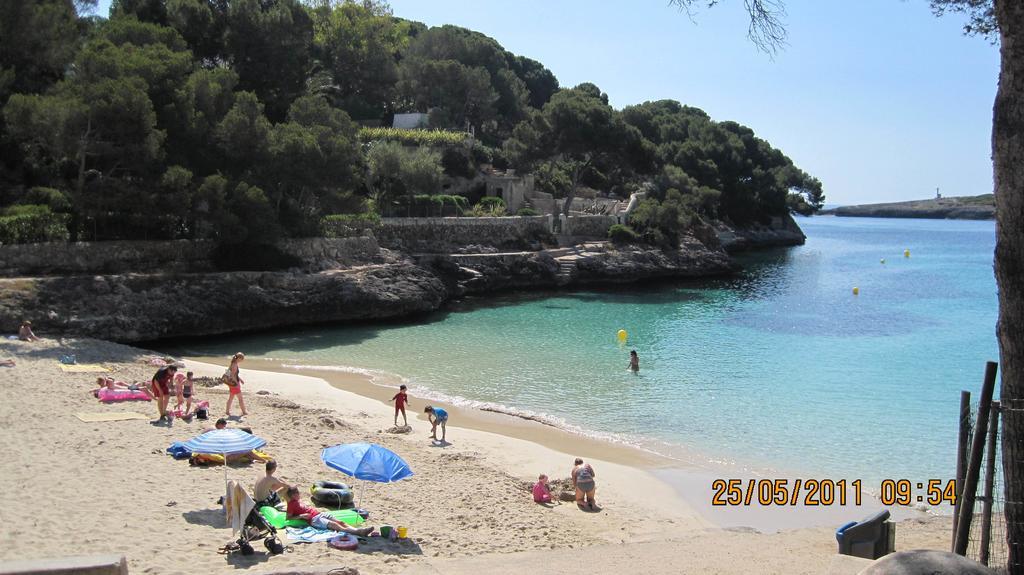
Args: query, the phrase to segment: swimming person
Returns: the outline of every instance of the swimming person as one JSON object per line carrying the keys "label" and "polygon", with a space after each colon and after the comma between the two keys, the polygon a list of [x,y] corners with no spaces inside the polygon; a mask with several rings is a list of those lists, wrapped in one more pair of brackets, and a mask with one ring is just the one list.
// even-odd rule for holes
{"label": "swimming person", "polygon": [[630,362],[628,368],[630,370],[636,375],[639,371],[639,359],[636,351],[631,349],[630,354]]}
{"label": "swimming person", "polygon": [[442,431],[442,436],[441,441],[444,442],[446,435],[446,423],[448,418],[448,414],[444,409],[427,406],[424,411],[424,412],[428,414],[428,421],[432,424],[431,434],[433,439],[437,442],[436,431],[439,424]]}

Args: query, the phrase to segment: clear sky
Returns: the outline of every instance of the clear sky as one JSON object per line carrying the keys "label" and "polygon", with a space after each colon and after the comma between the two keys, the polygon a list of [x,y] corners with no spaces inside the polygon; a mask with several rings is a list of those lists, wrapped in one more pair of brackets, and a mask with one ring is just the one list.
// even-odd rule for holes
{"label": "clear sky", "polygon": [[[725,0],[713,9],[700,8],[692,20],[663,0],[505,0],[390,0],[394,15],[432,25],[453,24],[476,30],[496,39],[508,50],[538,60],[551,69],[564,87],[590,81],[605,91],[616,108],[649,100],[672,99],[706,110],[715,120],[734,120],[747,126],[791,157],[798,166],[823,181],[828,204],[851,204],[933,197],[937,186],[945,196],[991,193],[992,187],[990,152],[991,113],[999,68],[998,49],[983,39],[961,35],[961,17],[934,18],[926,0],[785,0],[789,44],[772,59],[759,51],[745,38],[748,20],[741,0]],[[106,14],[109,0],[101,0],[99,14]]]}

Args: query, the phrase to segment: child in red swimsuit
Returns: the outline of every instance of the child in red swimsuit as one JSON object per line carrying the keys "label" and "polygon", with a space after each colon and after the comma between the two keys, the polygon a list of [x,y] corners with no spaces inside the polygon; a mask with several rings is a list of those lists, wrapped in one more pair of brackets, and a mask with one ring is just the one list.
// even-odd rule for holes
{"label": "child in red swimsuit", "polygon": [[404,426],[408,426],[405,408],[408,403],[407,390],[407,386],[403,384],[400,388],[399,392],[390,400],[395,402],[395,407],[394,424],[397,428],[397,418],[400,411],[403,418]]}

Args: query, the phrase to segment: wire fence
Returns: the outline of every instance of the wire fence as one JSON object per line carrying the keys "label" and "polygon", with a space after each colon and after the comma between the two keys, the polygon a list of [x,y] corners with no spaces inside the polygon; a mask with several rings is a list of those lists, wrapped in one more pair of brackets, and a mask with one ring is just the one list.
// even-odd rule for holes
{"label": "wire fence", "polygon": [[[999,407],[993,407],[989,417],[989,429],[983,430],[976,429],[976,422],[974,416],[970,417],[970,442],[977,432],[987,435],[968,538],[967,557],[987,565],[998,574],[1021,573],[1020,567],[1012,568],[1009,564],[1010,556],[1007,535],[1006,495],[1004,488],[1003,462],[1001,442],[1005,422]],[[976,408],[972,408],[971,413],[977,413]],[[993,406],[999,406],[998,402],[994,402]]]}

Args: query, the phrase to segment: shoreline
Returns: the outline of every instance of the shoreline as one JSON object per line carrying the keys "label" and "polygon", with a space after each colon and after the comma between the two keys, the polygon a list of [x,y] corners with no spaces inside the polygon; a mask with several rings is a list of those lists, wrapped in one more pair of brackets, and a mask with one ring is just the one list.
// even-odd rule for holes
{"label": "shoreline", "polygon": [[[634,445],[615,441],[513,414],[459,405],[444,400],[428,402],[442,407],[450,413],[448,428],[472,430],[525,442],[563,454],[566,462],[576,456],[631,468],[648,476],[677,499],[668,506],[684,516],[696,514],[710,526],[726,529],[749,529],[762,533],[840,525],[869,515],[883,506],[870,488],[857,493],[851,488],[846,489],[847,505],[807,505],[804,498],[796,506],[712,505],[713,484],[716,479],[740,479],[745,486],[749,481],[786,479],[791,486],[798,475],[714,462],[713,454],[695,455],[689,459],[672,457]],[[245,371],[307,376],[323,380],[337,390],[374,402],[387,418],[382,424],[385,428],[390,426],[393,409],[390,399],[403,379],[397,374],[378,372],[395,380],[379,384],[370,370],[348,366],[306,366],[282,360],[247,357]],[[946,516],[933,510],[891,505],[890,510],[894,521]],[[227,368],[226,358],[196,356],[186,357],[186,361]],[[421,409],[409,409],[407,413],[411,426],[429,426]],[[418,407],[428,405],[427,401],[411,396],[409,401]],[[858,498],[862,501],[859,506],[852,503]]]}
{"label": "shoreline", "polygon": [[[584,512],[568,501],[544,507],[533,502],[527,487],[541,472],[557,480],[569,474],[571,456],[537,443],[464,426],[472,414],[454,414],[447,445],[431,444],[425,423],[416,418],[411,435],[382,432],[392,422],[393,408],[380,400],[340,389],[319,377],[243,368],[248,416],[234,418],[268,441],[265,450],[277,460],[280,480],[307,489],[317,478],[355,483],[361,507],[370,510],[372,523],[408,526],[410,539],[402,543],[368,537],[356,552],[340,552],[322,544],[296,544],[281,533],[291,552],[271,557],[259,545],[252,556],[217,554],[218,547],[235,539],[216,498],[224,493],[225,475],[250,487],[264,473],[261,464],[202,467],[168,457],[165,447],[201,433],[212,421],[179,420],[158,422],[153,402],[100,403],[92,396],[97,373],[61,370],[59,358],[74,353],[81,364],[103,364],[109,375],[125,381],[146,382],[157,369],[146,361],[151,351],[93,339],[52,339],[34,343],[0,341],[0,357],[14,356],[17,366],[1,369],[9,385],[0,386],[0,425],[10,446],[0,477],[13,488],[7,511],[20,522],[1,530],[0,562],[103,553],[127,556],[130,571],[158,575],[351,567],[366,575],[382,573],[414,574],[459,572],[460,566],[472,565],[474,573],[502,572],[523,560],[543,565],[548,572],[580,572],[582,560],[593,575],[612,575],[623,571],[611,558],[628,558],[629,567],[642,572],[719,573],[775,572],[816,574],[824,572],[835,552],[834,525],[768,533],[716,527],[685,502],[685,496],[643,465],[608,462],[619,454],[607,450],[588,460],[596,470],[598,512]],[[357,483],[323,465],[318,455],[325,446],[368,441],[390,448],[408,462],[415,476],[388,485]],[[898,549],[948,547],[949,521],[939,517],[903,522],[896,537]],[[83,493],[75,502],[74,515],[89,518],[90,528],[67,537],[65,525],[37,514],[43,495],[50,493]],[[222,413],[229,394],[224,386],[201,381],[194,398],[209,401],[213,419]],[[187,362],[196,375],[220,376],[227,358],[211,363]],[[174,533],[174,540],[139,536],[139,532]],[[511,421],[507,425],[543,427],[540,423]],[[573,437],[573,452],[582,440]]]}

